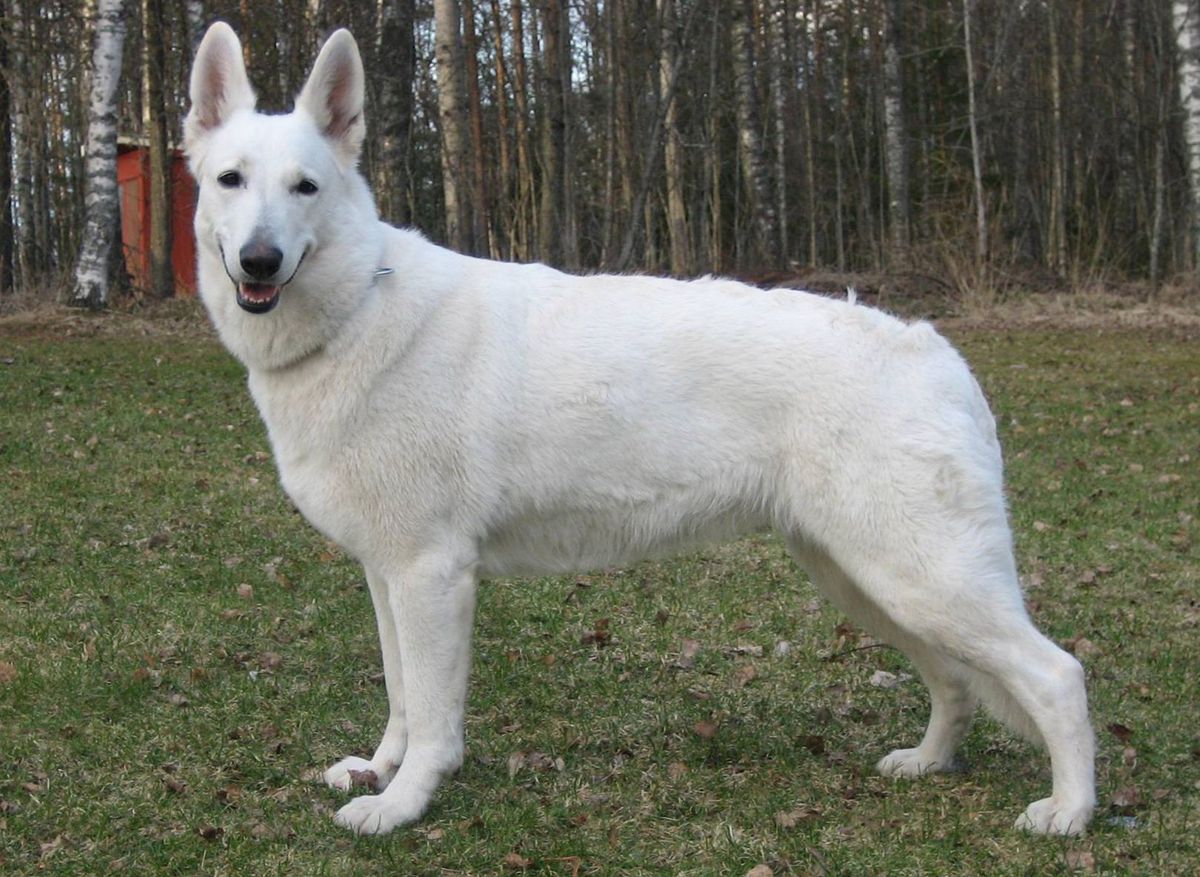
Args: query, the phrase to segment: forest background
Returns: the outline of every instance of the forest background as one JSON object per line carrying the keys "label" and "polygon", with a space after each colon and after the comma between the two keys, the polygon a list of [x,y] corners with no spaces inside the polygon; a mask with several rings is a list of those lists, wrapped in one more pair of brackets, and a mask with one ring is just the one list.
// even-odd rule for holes
{"label": "forest background", "polygon": [[[116,239],[115,205],[88,226],[85,202],[116,198],[111,166],[94,160],[120,138],[148,145],[155,181],[151,221],[156,270],[139,296],[172,295],[166,152],[179,142],[192,54],[207,22],[224,18],[240,33],[261,109],[286,112],[323,38],[337,25],[352,28],[367,63],[369,133],[363,165],[387,221],[410,225],[461,251],[505,259],[538,260],[570,269],[642,270],[690,276],[714,271],[768,282],[835,272],[885,272],[961,296],[1132,282],[1148,296],[1168,281],[1191,286],[1196,267],[1200,164],[1200,17],[1195,0],[613,0],[284,0],[225,2],[190,0],[4,0],[0,62],[0,269],[0,292],[75,288],[75,297],[102,305],[107,294],[72,282],[83,250]],[[96,111],[97,79],[114,74],[111,107]]]}

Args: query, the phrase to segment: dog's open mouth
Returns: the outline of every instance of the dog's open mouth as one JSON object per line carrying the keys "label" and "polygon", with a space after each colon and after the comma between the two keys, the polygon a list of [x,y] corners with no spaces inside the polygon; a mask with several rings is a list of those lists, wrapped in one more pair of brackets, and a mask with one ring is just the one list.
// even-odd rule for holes
{"label": "dog's open mouth", "polygon": [[242,282],[237,284],[237,302],[241,308],[251,313],[260,314],[268,312],[275,307],[279,300],[280,286],[258,283]]}

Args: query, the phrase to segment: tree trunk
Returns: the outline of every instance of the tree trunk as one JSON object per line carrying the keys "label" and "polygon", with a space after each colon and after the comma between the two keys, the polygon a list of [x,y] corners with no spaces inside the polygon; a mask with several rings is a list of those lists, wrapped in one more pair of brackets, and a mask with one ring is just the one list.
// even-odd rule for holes
{"label": "tree trunk", "polygon": [[517,157],[517,202],[514,227],[514,257],[520,260],[532,259],[535,231],[532,219],[534,187],[529,125],[528,80],[524,42],[524,24],[521,0],[512,0],[511,12],[514,71],[514,98],[516,106],[515,134]]}
{"label": "tree trunk", "polygon": [[1177,57],[1180,98],[1184,112],[1184,136],[1186,148],[1189,201],[1188,222],[1192,272],[1200,271],[1200,15],[1196,7],[1196,0],[1173,0],[1174,27],[1177,43]]}
{"label": "tree trunk", "polygon": [[497,256],[496,240],[492,229],[487,180],[481,97],[479,83],[478,54],[474,0],[462,0],[465,67],[467,82],[468,116],[471,136],[470,187],[472,234],[474,241],[474,252],[478,255]]}
{"label": "tree trunk", "polygon": [[687,276],[692,270],[691,244],[684,194],[684,170],[683,147],[679,126],[679,109],[674,92],[674,84],[676,79],[679,47],[679,26],[676,10],[676,0],[657,0],[662,28],[659,68],[662,99],[666,102],[664,156],[667,196],[667,224],[671,272],[678,276]]}
{"label": "tree trunk", "polygon": [[120,75],[125,29],[122,0],[98,0],[86,145],[87,150],[85,211],[86,215],[82,245],[77,259],[72,302],[77,305],[99,310],[107,305],[109,256],[119,210],[116,170],[117,111],[116,94]]}
{"label": "tree trunk", "polygon": [[437,69],[438,105],[441,140],[441,160],[444,202],[446,243],[453,249],[463,252],[471,251],[470,231],[465,208],[465,173],[466,141],[460,71],[461,49],[459,42],[459,8],[456,0],[434,0],[435,54]]}
{"label": "tree trunk", "polygon": [[883,0],[884,22],[883,31],[884,53],[883,70],[884,148],[888,197],[889,261],[893,266],[904,265],[908,260],[910,240],[910,209],[905,106],[901,57],[901,31],[902,0]]}
{"label": "tree trunk", "polygon": [[[0,75],[0,297],[13,290],[14,229],[12,219],[12,179],[11,170],[12,148],[11,100],[7,75]],[[9,36],[7,14],[0,21],[4,26],[0,31],[0,71],[8,72],[8,46]]]}
{"label": "tree trunk", "polygon": [[24,2],[13,0],[9,5],[10,17],[7,39],[11,40],[6,78],[9,83],[12,112],[12,148],[14,159],[14,186],[16,203],[14,273],[16,286],[23,289],[33,285],[36,272],[34,261],[34,149],[33,142],[36,136],[30,111],[31,91],[29,22],[25,19]]}
{"label": "tree trunk", "polygon": [[981,269],[988,260],[988,238],[987,217],[983,183],[981,149],[978,132],[978,120],[972,32],[972,17],[975,0],[963,0],[963,23],[968,99],[968,119],[971,147],[976,213],[976,239],[975,243],[977,268]]}
{"label": "tree trunk", "polygon": [[414,39],[414,0],[379,0],[377,10],[376,59],[387,59],[386,68],[379,77],[377,89],[378,98],[373,116],[376,144],[373,185],[380,216],[390,222],[402,225],[411,222],[409,149],[414,102],[413,80],[416,66],[416,53]]}
{"label": "tree trunk", "polygon": [[541,6],[543,33],[542,58],[540,68],[544,106],[541,115],[541,165],[543,170],[539,211],[539,258],[550,265],[558,263],[562,254],[563,195],[564,191],[565,131],[563,75],[563,35],[564,13],[562,0],[543,0]]}
{"label": "tree trunk", "polygon": [[1063,133],[1063,105],[1060,43],[1056,12],[1053,5],[1047,7],[1050,56],[1048,60],[1051,97],[1051,175],[1049,239],[1047,248],[1051,262],[1051,268],[1060,274],[1065,274],[1067,267],[1066,192],[1065,147]]}
{"label": "tree trunk", "polygon": [[776,209],[779,233],[779,252],[784,260],[789,259],[788,217],[789,213],[788,188],[787,133],[792,123],[788,110],[789,75],[794,66],[788,32],[788,0],[770,0],[765,13],[768,17],[768,31],[770,52],[769,77],[773,116]]}
{"label": "tree trunk", "polygon": [[741,169],[748,193],[754,242],[751,248],[756,268],[777,267],[780,263],[778,227],[774,201],[770,194],[770,177],[760,134],[761,129],[758,92],[754,60],[750,0],[733,0],[731,31],[736,111]]}
{"label": "tree trunk", "polygon": [[156,0],[142,0],[143,46],[143,125],[148,151],[150,227],[149,278],[150,294],[165,298],[173,297],[175,291],[172,243],[171,157],[169,153],[167,108],[164,90],[165,68],[163,23],[161,3]]}
{"label": "tree trunk", "polygon": [[505,56],[504,21],[498,0],[490,0],[493,28],[496,84],[496,102],[498,117],[498,130],[496,134],[499,163],[499,178],[496,201],[502,241],[501,258],[512,258],[515,250],[515,217],[511,207],[513,199],[513,173],[512,158],[509,142],[511,127],[508,98],[508,74]]}

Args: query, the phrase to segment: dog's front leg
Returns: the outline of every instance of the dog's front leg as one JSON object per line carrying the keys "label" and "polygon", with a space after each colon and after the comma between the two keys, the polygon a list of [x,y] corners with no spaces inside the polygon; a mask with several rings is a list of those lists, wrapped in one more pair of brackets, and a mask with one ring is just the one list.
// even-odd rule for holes
{"label": "dog's front leg", "polygon": [[368,782],[377,791],[383,791],[389,784],[403,760],[407,745],[407,727],[405,713],[403,678],[397,627],[389,600],[387,580],[367,566],[365,570],[377,623],[385,681],[389,704],[388,721],[381,741],[370,760],[355,756],[348,756],[326,770],[323,778],[328,785],[346,792],[356,785],[356,780]]}
{"label": "dog's front leg", "polygon": [[385,585],[387,603],[395,625],[403,694],[403,714],[408,740],[399,769],[381,794],[355,798],[337,812],[336,822],[361,834],[384,833],[399,825],[415,821],[424,812],[441,780],[461,767],[463,752],[463,727],[476,582],[476,562],[466,551],[426,551],[417,561],[378,571]]}

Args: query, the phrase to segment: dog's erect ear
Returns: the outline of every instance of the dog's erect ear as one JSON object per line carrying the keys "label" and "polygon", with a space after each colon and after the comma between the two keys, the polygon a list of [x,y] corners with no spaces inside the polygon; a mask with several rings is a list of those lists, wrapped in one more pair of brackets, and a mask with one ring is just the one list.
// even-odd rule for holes
{"label": "dog's erect ear", "polygon": [[347,30],[339,29],[330,36],[321,50],[296,105],[313,119],[324,136],[332,141],[343,160],[352,167],[357,163],[365,133],[365,122],[363,116],[364,90],[364,77],[363,66],[355,40]]}
{"label": "dog's erect ear", "polygon": [[242,47],[232,28],[224,22],[216,22],[207,31],[197,50],[190,81],[191,107],[184,125],[185,148],[190,155],[206,134],[219,127],[236,111],[255,108],[256,98],[248,80],[242,56]]}

